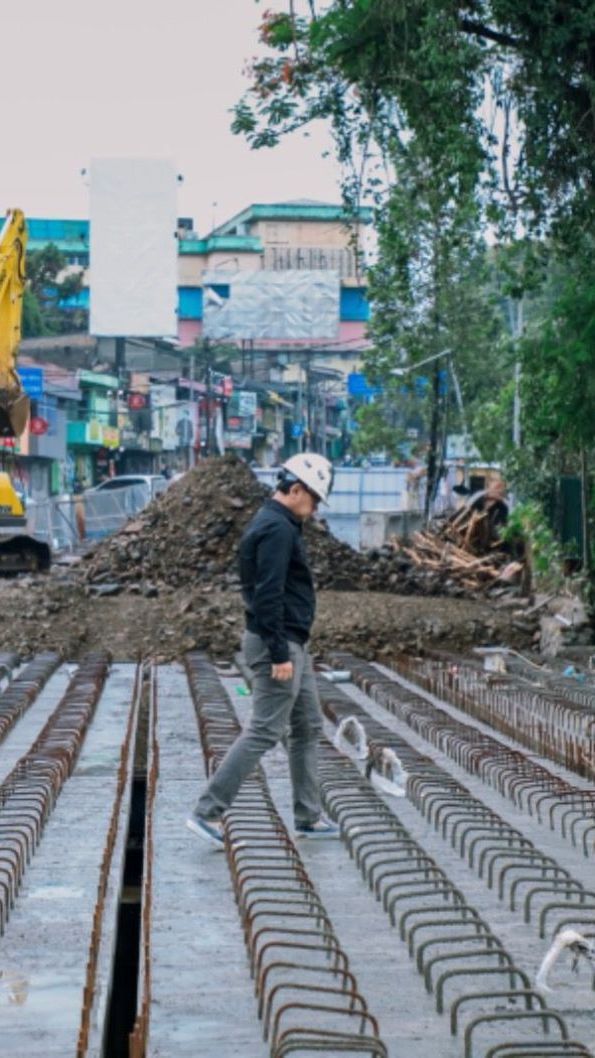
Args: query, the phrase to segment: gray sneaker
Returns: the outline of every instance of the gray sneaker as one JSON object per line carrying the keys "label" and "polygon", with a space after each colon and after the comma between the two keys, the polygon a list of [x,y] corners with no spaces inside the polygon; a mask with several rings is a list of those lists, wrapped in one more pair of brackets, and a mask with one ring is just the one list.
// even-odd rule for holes
{"label": "gray sneaker", "polygon": [[195,834],[207,842],[212,846],[221,850],[224,848],[224,834],[222,820],[208,820],[201,817],[194,812],[186,819],[186,826]]}
{"label": "gray sneaker", "polygon": [[330,838],[340,838],[340,828],[332,821],[322,814],[317,821],[311,824],[301,824],[296,826],[296,835],[299,837],[319,839]]}

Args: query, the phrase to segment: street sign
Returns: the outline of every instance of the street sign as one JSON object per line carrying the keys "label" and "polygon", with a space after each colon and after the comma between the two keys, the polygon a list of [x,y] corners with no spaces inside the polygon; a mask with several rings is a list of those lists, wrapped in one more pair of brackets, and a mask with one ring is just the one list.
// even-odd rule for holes
{"label": "street sign", "polygon": [[39,399],[43,396],[44,388],[44,372],[43,368],[33,367],[19,367],[18,373],[26,395],[35,400]]}
{"label": "street sign", "polygon": [[353,372],[348,374],[347,380],[348,382],[348,392],[351,396],[365,398],[370,398],[381,393],[382,387],[371,385],[368,381],[363,373]]}
{"label": "street sign", "polygon": [[296,438],[301,437],[303,433],[303,424],[299,423],[293,423],[291,429],[291,437]]}

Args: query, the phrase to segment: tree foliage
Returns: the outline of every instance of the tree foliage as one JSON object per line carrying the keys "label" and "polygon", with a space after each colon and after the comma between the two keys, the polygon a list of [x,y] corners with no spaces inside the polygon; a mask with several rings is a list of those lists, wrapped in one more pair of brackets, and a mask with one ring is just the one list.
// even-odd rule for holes
{"label": "tree foliage", "polygon": [[558,444],[563,450],[574,452],[595,446],[595,287],[587,262],[575,262],[576,269],[567,272],[561,281],[559,291],[547,315],[539,325],[530,328],[520,348],[523,370],[521,393],[525,409],[526,433],[528,442],[546,447]]}
{"label": "tree foliage", "polygon": [[595,5],[592,0],[549,0],[546,5],[523,0],[469,0],[455,5],[448,0],[334,0],[317,13],[313,2],[300,15],[291,1],[288,13],[264,13],[260,38],[271,50],[252,64],[252,87],[236,107],[234,129],[245,134],[255,147],[275,145],[283,135],[317,118],[330,119],[341,160],[352,165],[351,193],[361,190],[359,160],[376,145],[383,160],[404,136],[414,136],[436,182],[449,185],[455,198],[481,185],[484,204],[494,211],[509,205],[537,225],[578,223],[581,227],[593,217],[593,180],[595,169]]}
{"label": "tree foliage", "polygon": [[[361,200],[374,202],[379,240],[378,260],[367,276],[373,308],[371,331],[375,346],[367,356],[367,372],[385,387],[384,410],[395,366],[412,366],[447,347],[452,350],[475,435],[487,456],[506,458],[518,482],[523,476],[530,494],[561,469],[567,456],[593,446],[590,411],[595,393],[595,296],[589,274],[595,223],[595,0],[462,0],[330,0],[319,8],[315,1],[288,0],[287,12],[264,12],[260,33],[267,52],[250,65],[251,86],[235,109],[233,128],[256,148],[275,145],[282,137],[322,118],[330,124],[343,174],[343,198],[355,217]],[[433,401],[426,404],[432,443],[435,447],[453,403],[440,398],[437,365],[433,370]],[[514,361],[522,361],[523,447],[515,449],[511,442]],[[506,314],[526,298],[532,312],[525,341],[506,333]],[[385,436],[391,417],[368,411],[364,417],[368,440]],[[490,256],[483,243],[487,224],[503,245]]]}
{"label": "tree foliage", "polygon": [[63,302],[79,294],[83,285],[83,270],[67,271],[67,259],[53,243],[40,249],[28,253],[26,262],[27,285],[24,299],[22,332],[24,337],[33,337],[84,330],[88,321],[88,313],[83,309],[65,309]]}

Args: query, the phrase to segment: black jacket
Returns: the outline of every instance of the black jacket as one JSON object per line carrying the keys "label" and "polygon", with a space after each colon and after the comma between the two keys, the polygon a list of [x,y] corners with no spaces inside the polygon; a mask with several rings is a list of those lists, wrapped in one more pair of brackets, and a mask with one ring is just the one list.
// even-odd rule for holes
{"label": "black jacket", "polygon": [[240,543],[239,556],[240,575],[245,606],[247,628],[262,637],[269,649],[273,663],[278,664],[290,660],[288,640],[304,643],[308,639],[315,612],[315,595],[312,577],[304,547],[301,522],[283,504],[268,498],[246,528]]}

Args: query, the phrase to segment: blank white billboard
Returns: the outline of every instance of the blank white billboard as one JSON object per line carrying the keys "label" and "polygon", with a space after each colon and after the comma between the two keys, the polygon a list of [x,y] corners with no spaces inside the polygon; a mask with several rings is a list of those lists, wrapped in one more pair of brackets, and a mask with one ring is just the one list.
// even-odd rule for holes
{"label": "blank white billboard", "polygon": [[165,159],[96,159],[91,163],[90,178],[90,333],[99,336],[175,336],[177,332],[177,204],[176,197],[177,181],[173,163]]}

